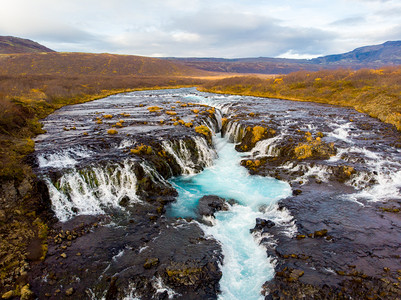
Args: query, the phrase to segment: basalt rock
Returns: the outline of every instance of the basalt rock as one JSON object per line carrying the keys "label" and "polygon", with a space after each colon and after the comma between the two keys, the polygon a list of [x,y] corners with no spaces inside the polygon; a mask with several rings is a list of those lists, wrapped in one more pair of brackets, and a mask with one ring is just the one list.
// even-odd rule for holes
{"label": "basalt rock", "polygon": [[260,218],[256,218],[256,224],[254,228],[249,231],[252,233],[256,231],[259,231],[263,233],[265,232],[269,232],[269,229],[275,226],[276,225],[273,221],[269,220],[262,219]]}
{"label": "basalt rock", "polygon": [[199,200],[198,204],[197,209],[198,214],[202,216],[214,216],[214,213],[221,210],[225,211],[229,209],[229,207],[225,199],[218,196],[212,195],[206,195],[208,196],[204,196],[200,199]]}

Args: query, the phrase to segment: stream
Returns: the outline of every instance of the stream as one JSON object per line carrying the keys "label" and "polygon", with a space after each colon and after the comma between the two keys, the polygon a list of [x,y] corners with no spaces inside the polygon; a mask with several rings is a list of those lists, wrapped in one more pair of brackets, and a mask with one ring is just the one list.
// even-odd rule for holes
{"label": "stream", "polygon": [[223,138],[216,136],[214,141],[218,157],[214,162],[213,166],[209,167],[199,174],[182,176],[171,180],[179,195],[177,201],[171,205],[168,215],[176,217],[196,217],[196,209],[198,200],[203,196],[210,195],[216,195],[228,199],[232,199],[239,204],[232,205],[229,210],[216,213],[216,219],[212,221],[214,226],[203,226],[204,231],[222,243],[224,262],[222,268],[223,276],[220,282],[222,292],[221,299],[259,299],[261,286],[266,281],[272,279],[274,270],[267,257],[263,248],[259,246],[249,231],[255,224],[255,218],[262,218],[276,221],[281,217],[277,212],[275,205],[278,200],[291,194],[291,189],[288,184],[272,178],[257,176],[250,176],[245,168],[240,166],[241,154],[234,149],[234,145]]}

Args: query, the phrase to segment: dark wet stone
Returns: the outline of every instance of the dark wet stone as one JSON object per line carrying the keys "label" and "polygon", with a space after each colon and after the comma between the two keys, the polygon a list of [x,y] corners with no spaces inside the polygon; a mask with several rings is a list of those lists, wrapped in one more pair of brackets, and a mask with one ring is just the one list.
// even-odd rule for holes
{"label": "dark wet stone", "polygon": [[197,209],[198,214],[202,216],[214,216],[215,212],[223,210],[224,211],[229,209],[225,199],[218,196],[212,195],[206,195],[208,196],[204,196],[199,200],[198,204]]}
{"label": "dark wet stone", "polygon": [[266,220],[261,218],[256,218],[256,224],[254,228],[249,231],[252,233],[256,231],[260,231],[261,233],[265,233],[270,231],[270,227],[271,228],[275,226],[275,224],[274,222],[270,220]]}
{"label": "dark wet stone", "polygon": [[123,207],[127,207],[130,201],[130,198],[128,196],[124,196],[119,202],[119,205]]}
{"label": "dark wet stone", "polygon": [[157,266],[159,263],[159,259],[157,258],[147,258],[143,266],[146,269],[151,269],[153,267]]}
{"label": "dark wet stone", "polygon": [[298,189],[294,189],[296,190],[293,190],[293,195],[297,196],[298,195],[302,194],[302,190]]}

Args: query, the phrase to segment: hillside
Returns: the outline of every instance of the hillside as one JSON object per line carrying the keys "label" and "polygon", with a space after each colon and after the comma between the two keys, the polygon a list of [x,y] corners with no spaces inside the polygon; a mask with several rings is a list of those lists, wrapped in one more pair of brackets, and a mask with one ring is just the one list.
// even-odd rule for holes
{"label": "hillside", "polygon": [[334,70],[324,70],[316,72],[302,71],[267,79],[248,76],[241,76],[208,82],[204,85],[203,90],[208,92],[247,95],[263,97],[286,99],[298,101],[309,101],[355,108],[357,110],[379,119],[384,122],[392,124],[399,130],[401,130],[401,81],[401,66],[396,67],[387,67],[379,70],[363,69],[356,71],[342,69]]}
{"label": "hillside", "polygon": [[294,59],[272,58],[265,57],[253,58],[224,59],[222,58],[166,58],[167,60],[180,63],[187,66],[209,71],[239,73],[281,74],[287,74],[296,71],[304,70],[311,71],[316,71],[324,69],[351,68],[351,69],[372,68],[378,68],[384,66],[401,64],[401,41],[391,41],[378,45],[361,47],[347,53],[325,56],[309,60],[303,59]]}
{"label": "hillside", "polygon": [[0,54],[23,53],[33,53],[50,52],[54,52],[54,51],[36,42],[32,41],[28,39],[24,39],[10,36],[0,36]]}
{"label": "hillside", "polygon": [[317,58],[310,61],[315,64],[326,65],[336,65],[340,64],[343,65],[347,64],[352,65],[359,64],[363,64],[367,66],[397,65],[401,64],[401,41],[389,41],[379,45],[368,46],[357,48],[354,50],[343,54],[331,55],[326,56]]}
{"label": "hillside", "polygon": [[54,53],[7,54],[0,55],[0,75],[46,75],[57,74],[65,76],[90,75],[102,76],[119,75],[156,76],[184,76],[207,75],[208,73],[204,71],[200,71],[171,61],[162,60],[155,58],[144,57],[128,55],[100,54],[80,53]]}

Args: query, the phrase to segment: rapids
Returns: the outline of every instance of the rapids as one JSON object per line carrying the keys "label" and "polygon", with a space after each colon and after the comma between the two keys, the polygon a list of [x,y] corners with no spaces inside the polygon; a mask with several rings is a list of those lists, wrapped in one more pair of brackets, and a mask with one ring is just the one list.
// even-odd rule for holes
{"label": "rapids", "polygon": [[288,184],[272,178],[257,176],[250,176],[245,168],[240,166],[241,156],[234,148],[233,143],[228,143],[226,139],[217,136],[214,140],[218,156],[213,165],[197,175],[177,177],[171,180],[179,195],[177,201],[171,205],[168,215],[176,217],[196,217],[197,201],[204,195],[216,195],[227,199],[233,199],[239,204],[234,204],[229,211],[223,211],[215,213],[216,218],[212,227],[203,226],[204,231],[221,242],[225,258],[222,266],[223,276],[220,282],[222,292],[221,299],[259,299],[262,284],[273,277],[274,271],[262,247],[258,246],[254,238],[249,231],[255,224],[255,218],[263,218],[272,220],[276,222],[278,211],[274,209],[276,201],[291,194],[291,189]]}

